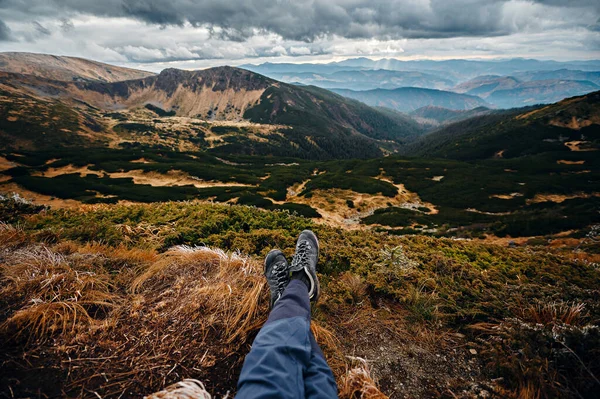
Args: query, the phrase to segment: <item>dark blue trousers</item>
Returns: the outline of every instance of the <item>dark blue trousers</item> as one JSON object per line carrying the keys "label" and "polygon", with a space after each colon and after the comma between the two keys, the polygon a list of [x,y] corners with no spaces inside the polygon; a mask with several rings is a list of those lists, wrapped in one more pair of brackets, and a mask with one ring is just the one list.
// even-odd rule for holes
{"label": "dark blue trousers", "polygon": [[337,398],[337,386],[332,373],[310,329],[310,305],[307,286],[299,280],[292,280],[272,310],[268,319],[255,339],[251,349],[245,360],[238,383],[238,391],[236,397],[241,399],[274,398],[296,399]]}

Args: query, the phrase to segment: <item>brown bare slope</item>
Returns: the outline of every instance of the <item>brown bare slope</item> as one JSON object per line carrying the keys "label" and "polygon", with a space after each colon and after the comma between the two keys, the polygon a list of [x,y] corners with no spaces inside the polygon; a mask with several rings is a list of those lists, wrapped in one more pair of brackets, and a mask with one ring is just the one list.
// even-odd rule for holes
{"label": "brown bare slope", "polygon": [[0,71],[7,72],[33,75],[53,80],[66,81],[89,81],[112,82],[127,80],[138,79],[154,75],[152,72],[138,70],[116,66],[80,58],[42,54],[18,52],[5,52],[0,54]]}
{"label": "brown bare slope", "polygon": [[158,75],[137,80],[112,83],[101,83],[93,82],[72,84],[66,90],[76,98],[84,100],[104,109],[121,109],[138,107],[149,103],[164,109],[176,111],[178,116],[197,117],[212,120],[241,120],[246,108],[255,105],[266,88],[278,83],[261,75],[237,68],[219,67],[204,70],[192,71],[173,69],[165,69]]}

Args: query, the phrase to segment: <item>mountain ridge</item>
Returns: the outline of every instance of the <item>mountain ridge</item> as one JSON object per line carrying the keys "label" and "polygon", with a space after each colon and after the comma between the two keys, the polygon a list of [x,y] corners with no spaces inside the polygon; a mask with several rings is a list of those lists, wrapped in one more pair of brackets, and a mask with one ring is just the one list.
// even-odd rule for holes
{"label": "mountain ridge", "polygon": [[36,53],[16,52],[0,52],[0,71],[33,75],[59,81],[96,81],[113,82],[125,80],[136,79],[154,75],[154,73],[130,68],[116,66],[109,64],[77,57],[63,56]]}

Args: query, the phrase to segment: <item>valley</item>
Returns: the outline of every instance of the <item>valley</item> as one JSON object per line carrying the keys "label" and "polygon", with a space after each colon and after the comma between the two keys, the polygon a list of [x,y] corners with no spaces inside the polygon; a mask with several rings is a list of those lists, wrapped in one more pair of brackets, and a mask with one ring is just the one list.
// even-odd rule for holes
{"label": "valley", "polygon": [[[600,180],[600,91],[584,83],[585,93],[506,110],[487,100],[503,93],[510,99],[538,90],[539,78],[545,79],[549,94],[560,96],[546,80],[563,64],[543,63],[544,69],[526,72],[511,63],[443,62],[386,62],[385,67],[407,70],[375,70],[377,63],[362,58],[334,64],[296,64],[293,77],[287,64],[260,65],[270,76],[240,68],[220,67],[191,71],[170,68],[154,74],[74,58],[10,53],[0,58],[0,282],[0,395],[30,396],[39,391],[50,397],[141,397],[187,377],[203,380],[211,393],[221,397],[234,390],[243,359],[269,311],[262,261],[271,248],[280,248],[290,258],[298,232],[312,228],[322,243],[319,271],[324,296],[314,307],[312,329],[335,375],[342,399],[399,397],[479,399],[493,397],[521,399],[594,397],[598,363]],[[594,63],[573,64],[584,72],[560,72],[560,76],[594,79]],[[297,83],[346,83],[346,90],[275,81],[274,76]],[[408,82],[428,87],[390,87],[389,83]],[[513,73],[519,80],[499,78],[494,73]],[[440,79],[442,69],[454,67]]]}
{"label": "valley", "polygon": [[4,192],[12,191],[67,206],[78,203],[119,203],[192,200],[256,206],[267,210],[286,209],[325,224],[348,229],[373,229],[394,234],[422,234],[460,238],[513,237],[553,237],[569,230],[569,236],[580,237],[597,221],[600,133],[599,128],[600,96],[598,92],[549,105],[502,111],[472,105],[461,111],[428,105],[407,115],[384,108],[373,108],[315,87],[294,87],[247,71],[226,67],[194,72],[167,70],[157,75],[117,83],[56,81],[30,75],[6,75],[0,82],[0,133],[6,141],[1,153],[3,164],[0,186]]}

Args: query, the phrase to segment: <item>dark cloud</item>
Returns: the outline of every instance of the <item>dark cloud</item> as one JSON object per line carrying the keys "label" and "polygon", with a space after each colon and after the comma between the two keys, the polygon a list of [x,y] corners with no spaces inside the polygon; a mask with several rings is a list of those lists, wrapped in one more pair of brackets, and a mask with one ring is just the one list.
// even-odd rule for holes
{"label": "dark cloud", "polygon": [[35,29],[39,34],[47,36],[51,34],[51,31],[38,22],[37,21],[33,21],[33,24]]}
{"label": "dark cloud", "polygon": [[12,40],[12,36],[10,28],[1,20],[0,21],[0,41],[8,41]]}
{"label": "dark cloud", "polygon": [[[201,1],[175,0],[0,0],[0,10],[10,11],[23,17],[39,16],[62,17],[80,13],[101,16],[130,17],[156,25],[181,25],[188,23],[197,26],[209,26],[216,37],[234,41],[241,41],[260,32],[273,32],[288,40],[300,40],[308,42],[331,35],[349,38],[375,38],[380,39],[496,36],[514,33],[517,27],[501,18],[503,5],[507,4],[508,0],[379,0],[296,0],[284,1],[262,0],[205,0]],[[600,4],[598,0],[537,0],[533,2],[560,7],[588,7],[597,11]]]}
{"label": "dark cloud", "polygon": [[[0,41],[4,41],[0,50],[39,51],[75,54],[108,61],[140,63],[181,63],[185,68],[195,60],[233,60],[256,58],[342,56],[355,55],[392,57],[400,55],[465,56],[494,55],[498,56],[539,54],[564,57],[567,53],[586,58],[600,47],[600,0],[269,0],[0,0]],[[129,19],[108,20],[112,17]]]}
{"label": "dark cloud", "polygon": [[537,3],[554,6],[563,7],[592,7],[598,9],[600,8],[600,2],[597,0],[538,0],[533,0]]}
{"label": "dark cloud", "polygon": [[60,27],[63,32],[69,32],[73,30],[74,30],[74,24],[69,19],[63,18],[62,17]]}

